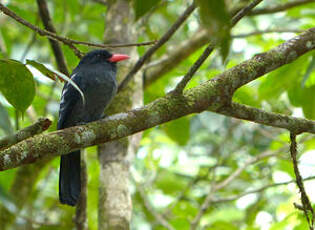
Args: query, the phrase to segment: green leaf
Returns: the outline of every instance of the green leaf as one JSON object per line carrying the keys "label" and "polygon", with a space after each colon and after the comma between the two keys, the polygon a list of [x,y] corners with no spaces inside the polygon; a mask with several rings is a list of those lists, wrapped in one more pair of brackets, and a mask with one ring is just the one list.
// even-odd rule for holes
{"label": "green leaf", "polygon": [[169,137],[180,145],[186,145],[189,140],[190,134],[190,120],[188,117],[184,117],[167,123],[164,126],[163,124],[163,129]]}
{"label": "green leaf", "polygon": [[195,2],[199,5],[200,11],[200,17],[202,22],[205,26],[209,32],[209,36],[220,46],[220,53],[222,58],[224,62],[229,52],[231,40],[231,33],[230,35],[231,25],[230,16],[224,1],[210,0],[198,0]]}
{"label": "green leaf", "polygon": [[66,81],[70,84],[80,93],[83,103],[84,105],[85,103],[85,98],[83,93],[77,84],[74,82],[67,76],[63,74],[53,70],[49,69],[45,66],[42,64],[32,60],[27,60],[27,64],[31,65],[32,66],[38,70],[43,74],[49,78],[55,81],[57,77],[60,81]]}
{"label": "green leaf", "polygon": [[250,106],[259,107],[260,103],[260,102],[257,97],[256,94],[255,90],[251,87],[246,85],[238,89],[237,90],[234,94],[233,96],[233,100],[242,104],[245,104]]}
{"label": "green leaf", "polygon": [[231,222],[223,221],[217,221],[215,222],[209,226],[208,226],[204,229],[209,230],[235,230],[240,229],[232,223]]}
{"label": "green leaf", "polygon": [[181,217],[186,219],[192,218],[197,214],[198,210],[195,206],[188,201],[182,200],[184,201],[179,202],[174,206],[173,206],[174,204],[169,205],[173,207],[172,212],[172,213],[178,217]]}
{"label": "green leaf", "polygon": [[183,190],[187,183],[188,182],[181,177],[167,170],[161,170],[158,174],[155,184],[156,185],[158,189],[160,189],[166,194],[176,194]]}
{"label": "green leaf", "polygon": [[308,56],[306,55],[298,59],[292,63],[288,65],[283,66],[276,70],[272,72],[262,79],[258,89],[260,99],[269,100],[267,99],[277,98],[284,92],[293,86],[298,85],[296,84],[302,80],[298,77],[302,76],[303,71],[304,73],[305,64],[308,63]]}
{"label": "green leaf", "polygon": [[292,87],[288,90],[288,96],[290,101],[293,106],[300,107],[303,103],[303,88],[297,85],[296,85]]}
{"label": "green leaf", "polygon": [[314,120],[315,118],[315,86],[313,86],[309,88],[305,88],[303,92],[305,93],[303,93],[305,100],[302,104],[303,112],[306,118]]}
{"label": "green leaf", "polygon": [[315,58],[313,55],[312,58],[303,77],[302,84],[302,86],[305,86],[305,84],[309,78],[313,70],[314,68],[315,70]]}
{"label": "green leaf", "polygon": [[33,77],[31,72],[27,69],[25,65],[17,61],[9,59],[0,59],[0,90],[10,104],[12,104],[18,111],[24,112],[32,102],[35,95],[35,85]]}
{"label": "green leaf", "polygon": [[270,230],[278,230],[285,229],[290,226],[290,221],[291,217],[293,217],[297,214],[295,213],[291,213],[282,220],[273,224],[272,225],[270,228]]}
{"label": "green leaf", "polygon": [[13,134],[13,128],[10,121],[8,112],[7,111],[5,107],[1,104],[0,105],[0,125],[1,129],[3,129],[4,130],[6,134]]}
{"label": "green leaf", "polygon": [[224,63],[229,53],[231,42],[231,36],[229,31],[225,31],[226,34],[224,35],[219,43],[220,49],[221,59],[222,57],[222,62]]}
{"label": "green leaf", "polygon": [[144,0],[146,1],[140,0],[135,0],[134,3],[134,8],[136,17],[136,21],[137,20],[141,17],[156,5],[161,1],[159,0]]}
{"label": "green leaf", "polygon": [[297,84],[293,87],[291,87],[288,91],[288,96],[291,103],[293,105],[297,107],[302,107],[305,117],[309,119],[315,119],[315,85],[308,87],[303,88],[299,85]]}
{"label": "green leaf", "polygon": [[44,65],[33,60],[31,60],[27,59],[26,62],[27,65],[31,65],[32,66],[42,73],[44,75],[51,79],[51,80],[56,81],[57,78],[62,81],[64,81],[63,78],[62,78],[56,73],[50,70]]}

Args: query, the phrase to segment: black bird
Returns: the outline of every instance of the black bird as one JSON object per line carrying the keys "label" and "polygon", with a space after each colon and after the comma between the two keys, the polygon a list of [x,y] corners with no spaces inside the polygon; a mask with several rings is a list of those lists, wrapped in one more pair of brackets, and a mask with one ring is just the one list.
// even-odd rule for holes
{"label": "black bird", "polygon": [[[71,84],[67,83],[65,84],[62,92],[57,129],[62,129],[77,125],[82,124],[100,119],[102,116],[105,108],[110,102],[116,93],[117,89],[116,72],[116,62],[118,62],[129,58],[129,56],[122,54],[112,54],[105,50],[95,50],[88,53],[83,57],[78,65],[73,71],[71,78],[83,92],[85,99],[85,104],[80,94]],[[73,206],[76,204],[80,194],[81,183],[80,174],[80,150],[78,150],[61,156],[59,180],[59,199],[61,203]]]}

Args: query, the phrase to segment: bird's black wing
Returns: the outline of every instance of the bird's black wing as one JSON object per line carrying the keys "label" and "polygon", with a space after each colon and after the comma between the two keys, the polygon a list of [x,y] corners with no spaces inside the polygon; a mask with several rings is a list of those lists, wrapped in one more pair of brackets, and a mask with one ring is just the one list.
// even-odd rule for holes
{"label": "bird's black wing", "polygon": [[[74,206],[77,202],[80,192],[81,183],[80,176],[80,151],[78,150],[61,156],[60,164],[59,181],[59,198],[61,203],[70,205]],[[59,116],[58,122],[57,129],[62,129],[74,125],[73,120],[73,110],[82,103],[82,99],[80,94],[71,84],[67,82],[64,86],[62,93],[60,105]],[[78,72],[71,75],[71,80],[77,84],[84,93],[84,84],[81,84],[83,80],[83,73]]]}
{"label": "bird's black wing", "polygon": [[[57,127],[58,131],[60,129],[67,128],[66,126],[65,128],[65,123],[71,114],[71,111],[75,108],[73,107],[81,101],[82,104],[82,99],[80,94],[71,84],[67,82],[64,86],[62,93],[59,112],[59,117]],[[86,90],[81,88],[84,86],[81,83],[83,79],[82,73],[81,75],[80,72],[79,72],[72,74],[71,79],[71,80],[79,86],[80,86],[81,91],[83,92]]]}

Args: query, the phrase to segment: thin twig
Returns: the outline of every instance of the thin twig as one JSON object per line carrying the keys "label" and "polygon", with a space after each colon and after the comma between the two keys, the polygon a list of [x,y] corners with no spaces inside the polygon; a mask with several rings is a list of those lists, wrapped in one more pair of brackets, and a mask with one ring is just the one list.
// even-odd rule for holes
{"label": "thin twig", "polygon": [[[69,74],[65,58],[60,45],[56,40],[50,39],[49,40],[50,44],[53,51],[58,68],[58,70],[68,76],[69,76]],[[44,0],[37,0],[37,4],[40,16],[44,26],[46,30],[56,34],[56,30],[52,22],[47,5],[46,1]]]}
{"label": "thin twig", "polygon": [[[50,44],[54,54],[58,69],[61,72],[68,76],[70,76],[67,66],[65,58],[59,42],[55,40],[51,39],[49,39]],[[37,0],[37,5],[39,10],[40,16],[46,30],[56,34],[56,30],[52,22],[49,11],[47,5],[46,0]],[[46,116],[47,112],[47,107],[50,103],[53,97],[54,90],[56,87],[56,82],[54,82],[51,86],[49,97],[47,101],[46,105],[44,109],[44,116]]]}
{"label": "thin twig", "polygon": [[[293,165],[296,178],[296,183],[300,191],[301,195],[302,208],[304,213],[305,217],[307,220],[310,230],[314,230],[314,218],[315,218],[313,209],[310,201],[305,190],[302,177],[301,176],[298,168],[297,157],[296,159],[297,153],[296,133],[290,132],[290,139],[291,143],[290,147],[290,151]],[[308,211],[311,215],[311,221],[310,219]]]}
{"label": "thin twig", "polygon": [[314,3],[315,1],[315,0],[297,0],[299,1],[294,1],[279,5],[271,7],[266,8],[256,9],[250,12],[248,15],[251,16],[266,14],[270,14],[279,12],[287,10],[294,7],[300,6],[305,4]]}
{"label": "thin twig", "polygon": [[169,230],[174,230],[174,229],[161,214],[158,213],[151,204],[145,193],[144,189],[141,185],[136,182],[135,182],[137,186],[137,190],[138,190],[141,197],[143,201],[145,207],[154,217],[159,224]]}
{"label": "thin twig", "polygon": [[[197,71],[207,58],[212,52],[215,46],[216,45],[212,42],[211,42],[204,51],[203,53],[193,65],[186,74],[176,86],[174,90],[170,93],[178,94],[181,94],[188,83]],[[231,25],[232,27],[236,25],[238,21],[246,15],[256,6],[261,2],[264,0],[255,0],[252,2],[247,6],[242,9],[234,15],[231,21]]]}
{"label": "thin twig", "polygon": [[91,0],[97,3],[101,4],[105,6],[109,6],[108,5],[107,1],[103,0]]}
{"label": "thin twig", "polygon": [[81,152],[81,190],[79,200],[77,205],[76,208],[75,222],[76,228],[78,230],[86,230],[87,228],[87,183],[88,179],[87,178],[87,174],[86,159],[84,150],[82,151]]}
{"label": "thin twig", "polygon": [[170,28],[161,38],[162,39],[158,40],[156,44],[148,49],[146,53],[141,57],[139,59],[137,62],[119,85],[118,92],[122,90],[129,82],[132,78],[140,69],[144,64],[146,60],[148,60],[155,52],[158,49],[169,40],[172,36],[179,28],[185,21],[194,10],[196,6],[193,2],[183,13]]}
{"label": "thin twig", "polygon": [[46,106],[44,107],[43,116],[46,116],[48,112],[48,108],[51,102],[53,101],[54,97],[54,92],[56,88],[57,84],[57,82],[55,81],[53,81],[50,86],[48,97],[44,98],[46,99]]}
{"label": "thin twig", "polygon": [[193,65],[181,80],[176,86],[174,90],[170,93],[177,94],[181,94],[188,83],[189,82],[200,67],[212,52],[214,49],[215,45],[212,43],[209,45],[208,45],[202,54]]}
{"label": "thin twig", "polygon": [[207,44],[210,40],[207,29],[198,29],[194,35],[191,38],[184,41],[177,45],[174,49],[170,49],[168,53],[164,55],[158,60],[153,61],[145,66],[144,70],[144,86],[146,87],[150,85],[154,82],[173,69],[180,63],[192,54],[198,49]]}
{"label": "thin twig", "polygon": [[0,11],[1,11],[8,16],[12,18],[18,22],[37,32],[38,34],[42,36],[46,36],[54,40],[59,41],[70,47],[79,58],[83,57],[83,53],[78,49],[74,46],[74,44],[83,45],[94,47],[105,48],[115,48],[122,47],[137,46],[152,45],[156,43],[156,41],[153,41],[138,43],[114,44],[100,44],[81,41],[75,40],[65,37],[60,36],[52,32],[42,29],[41,29],[30,23],[24,19],[15,14],[15,13],[6,7],[1,3],[0,4]]}
{"label": "thin twig", "polygon": [[[68,152],[86,147],[119,139],[172,120],[194,113],[199,113],[208,109],[213,112],[230,114],[234,117],[251,120],[255,122],[272,126],[294,130],[299,133],[304,132],[315,133],[315,122],[307,119],[296,118],[289,116],[266,112],[255,108],[241,105],[233,106],[227,106],[226,97],[230,98],[235,90],[240,87],[247,84],[269,72],[292,62],[304,54],[312,51],[314,47],[305,45],[315,40],[315,28],[311,28],[300,35],[293,38],[266,52],[257,55],[225,71],[214,78],[200,85],[186,91],[184,95],[177,96],[169,95],[159,98],[145,106],[109,117],[89,124],[72,127],[31,138],[0,152],[0,172],[24,164],[29,164],[43,157],[62,155],[60,148],[66,148]],[[88,135],[85,140],[74,141],[74,135],[84,135],[88,129],[96,135]],[[117,124],[124,125],[128,128],[122,132],[116,131]],[[288,54],[293,52],[296,54],[288,58]],[[243,107],[247,108],[246,114],[244,115]],[[62,136],[64,141],[60,142],[60,136]],[[114,129],[115,135],[111,135]],[[151,121],[149,122],[138,122],[140,121]],[[262,114],[265,119],[261,118]],[[232,111],[235,107],[236,111]],[[222,110],[227,107],[225,111]]]}
{"label": "thin twig", "polygon": [[212,186],[207,196],[201,206],[198,213],[197,214],[192,221],[190,229],[192,230],[196,229],[200,221],[200,220],[209,207],[212,202],[213,198],[215,192],[225,187],[229,184],[245,170],[248,166],[253,164],[265,158],[274,156],[280,153],[282,149],[281,149],[276,152],[268,151],[267,151],[255,157],[248,160],[243,166],[236,169],[231,175],[221,182]]}
{"label": "thin twig", "polygon": [[303,32],[303,30],[293,29],[268,29],[270,30],[256,31],[248,33],[232,35],[232,38],[244,38],[246,37],[258,35],[270,33],[299,33]]}
{"label": "thin twig", "polygon": [[6,7],[1,3],[0,4],[0,9],[3,13],[12,18],[21,24],[35,31],[40,35],[42,36],[46,36],[52,39],[63,42],[66,45],[70,47],[79,58],[83,56],[82,52],[75,47],[71,42],[73,41],[68,38],[59,36],[54,33],[51,32],[40,28],[34,25],[15,14],[15,13]]}
{"label": "thin twig", "polygon": [[255,7],[264,0],[255,0],[253,1],[239,11],[237,12],[235,16],[233,16],[231,24],[233,26],[237,24],[241,18],[242,18],[250,13],[253,9]]}
{"label": "thin twig", "polygon": [[7,136],[1,139],[0,140],[0,150],[2,150],[11,146],[19,142],[35,135],[44,131],[49,128],[50,124],[51,126],[51,122],[49,119],[45,118],[40,118],[37,122],[23,129],[16,132],[15,134]]}
{"label": "thin twig", "polygon": [[35,44],[36,40],[36,34],[37,36],[36,32],[33,32],[31,40],[30,40],[22,54],[20,60],[23,61],[24,61],[25,58],[33,45]]}
{"label": "thin twig", "polygon": [[[212,203],[220,203],[233,201],[250,194],[259,193],[264,191],[270,188],[280,186],[287,185],[292,183],[296,183],[296,180],[292,180],[288,181],[279,183],[275,183],[263,186],[257,189],[251,190],[248,191],[241,194],[224,198],[214,199],[213,198]],[[302,180],[305,181],[306,181],[315,179],[315,176],[310,176],[312,177],[308,177],[304,179]]]}
{"label": "thin twig", "polygon": [[157,41],[156,40],[152,41],[136,43],[130,43],[112,44],[103,44],[93,43],[81,41],[72,40],[73,42],[73,44],[77,44],[89,46],[103,48],[115,48],[126,47],[143,46],[153,45],[157,43]]}
{"label": "thin twig", "polygon": [[261,154],[253,158],[248,160],[242,167],[240,167],[236,170],[231,175],[221,182],[215,185],[214,187],[214,191],[216,191],[221,189],[225,187],[229,184],[245,170],[248,166],[253,164],[265,158],[274,156],[279,154],[281,151],[274,152],[270,151],[268,151],[266,152]]}

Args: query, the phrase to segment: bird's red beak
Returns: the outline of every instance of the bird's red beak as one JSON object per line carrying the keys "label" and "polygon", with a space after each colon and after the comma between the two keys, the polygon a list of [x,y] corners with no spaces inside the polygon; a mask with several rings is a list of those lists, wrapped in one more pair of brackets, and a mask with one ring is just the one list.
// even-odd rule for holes
{"label": "bird's red beak", "polygon": [[113,54],[111,58],[108,59],[108,61],[113,62],[117,62],[122,61],[126,59],[127,59],[131,58],[127,55],[123,54]]}

